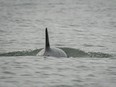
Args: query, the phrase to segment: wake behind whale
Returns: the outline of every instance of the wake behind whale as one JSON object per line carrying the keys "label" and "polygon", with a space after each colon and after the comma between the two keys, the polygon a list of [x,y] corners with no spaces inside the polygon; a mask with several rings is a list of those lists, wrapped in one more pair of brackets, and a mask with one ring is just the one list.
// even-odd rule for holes
{"label": "wake behind whale", "polygon": [[62,50],[58,48],[54,48],[50,47],[49,38],[48,31],[46,27],[45,34],[45,48],[40,51],[37,55],[40,56],[47,56],[60,57],[67,57],[67,54]]}

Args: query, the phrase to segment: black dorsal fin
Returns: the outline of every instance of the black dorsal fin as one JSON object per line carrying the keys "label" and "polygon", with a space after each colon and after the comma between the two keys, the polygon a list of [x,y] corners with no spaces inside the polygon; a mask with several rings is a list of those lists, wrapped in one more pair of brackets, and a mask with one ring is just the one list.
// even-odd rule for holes
{"label": "black dorsal fin", "polygon": [[47,27],[45,31],[45,37],[46,35],[45,40],[45,49],[49,49],[50,47],[49,41],[49,37]]}

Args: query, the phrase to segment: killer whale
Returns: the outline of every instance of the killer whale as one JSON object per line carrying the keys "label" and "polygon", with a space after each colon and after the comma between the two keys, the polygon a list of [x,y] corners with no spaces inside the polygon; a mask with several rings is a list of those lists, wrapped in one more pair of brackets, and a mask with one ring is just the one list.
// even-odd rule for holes
{"label": "killer whale", "polygon": [[45,30],[45,48],[40,51],[37,55],[40,56],[46,56],[59,57],[67,57],[67,55],[62,49],[56,48],[51,47],[49,41],[49,37],[47,27]]}

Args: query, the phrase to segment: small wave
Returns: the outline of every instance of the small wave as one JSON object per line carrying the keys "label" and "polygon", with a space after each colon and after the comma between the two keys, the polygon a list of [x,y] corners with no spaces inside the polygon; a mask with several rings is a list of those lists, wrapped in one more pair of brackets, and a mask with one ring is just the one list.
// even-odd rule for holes
{"label": "small wave", "polygon": [[0,56],[34,56],[42,49],[34,49],[36,50],[32,50],[22,51],[17,51],[5,53],[0,53]]}
{"label": "small wave", "polygon": [[86,52],[79,49],[69,48],[60,48],[62,49],[67,53],[69,57],[91,57],[104,58],[108,58],[113,56],[110,54],[99,52]]}
{"label": "small wave", "polygon": [[16,74],[10,71],[5,71],[2,73],[7,74],[11,74],[13,75]]}
{"label": "small wave", "polygon": [[[91,57],[94,58],[92,57],[101,58],[107,58],[112,57],[112,55],[107,53],[97,52],[86,52],[79,49],[69,48],[59,48],[65,51],[69,58],[70,57],[75,57],[73,58],[78,57]],[[5,53],[0,53],[0,56],[36,56],[36,54],[42,49],[36,49],[34,50],[21,51],[17,51]]]}

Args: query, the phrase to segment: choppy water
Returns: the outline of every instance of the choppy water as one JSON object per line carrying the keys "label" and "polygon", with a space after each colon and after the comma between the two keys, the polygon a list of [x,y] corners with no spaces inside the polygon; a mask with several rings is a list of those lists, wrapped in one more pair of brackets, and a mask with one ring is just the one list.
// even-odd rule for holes
{"label": "choppy water", "polygon": [[100,59],[96,58],[59,58],[55,58],[51,57],[47,58],[33,57],[28,56],[26,57],[0,57],[0,87],[115,87],[116,83],[116,61],[115,59],[105,58]]}
{"label": "choppy water", "polygon": [[[116,83],[116,59],[115,61],[116,55],[116,0],[0,0],[0,87],[115,87]],[[47,58],[34,56],[39,52],[40,49],[44,47],[44,28],[48,27],[51,45],[51,46],[60,47],[68,54],[69,58],[59,58],[61,59],[51,57]]]}

